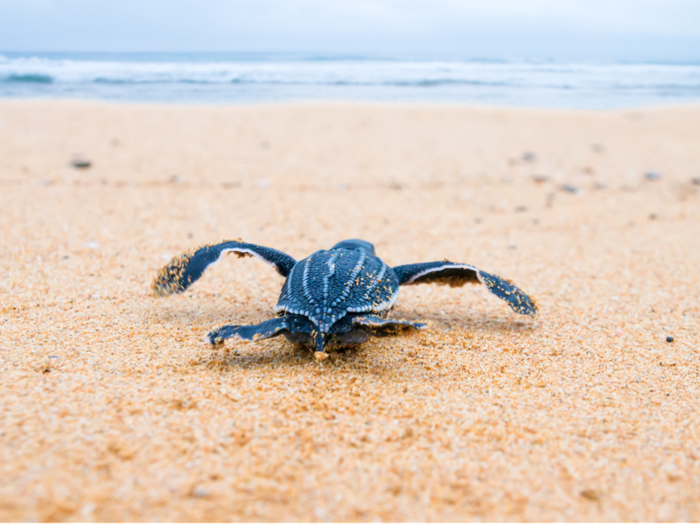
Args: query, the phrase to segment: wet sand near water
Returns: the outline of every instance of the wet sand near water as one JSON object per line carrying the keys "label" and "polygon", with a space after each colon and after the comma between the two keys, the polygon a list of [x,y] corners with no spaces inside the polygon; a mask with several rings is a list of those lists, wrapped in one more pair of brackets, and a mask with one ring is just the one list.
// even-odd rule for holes
{"label": "wet sand near water", "polygon": [[[700,147],[700,106],[605,112],[319,103],[240,107],[127,105],[61,101],[1,101],[0,110],[0,516],[3,521],[282,521],[462,521],[467,520],[700,521],[700,271]],[[538,300],[541,314],[535,320],[515,314],[482,286],[404,288],[392,316],[431,322],[429,331],[376,340],[320,363],[282,338],[210,348],[202,339],[221,323],[256,323],[269,318],[284,280],[260,260],[227,257],[184,294],[163,299],[152,298],[148,285],[167,259],[197,244],[237,238],[282,250],[299,259],[346,238],[367,238],[389,265],[446,259],[468,263],[511,280]],[[86,169],[70,165],[76,158],[91,163]]]}

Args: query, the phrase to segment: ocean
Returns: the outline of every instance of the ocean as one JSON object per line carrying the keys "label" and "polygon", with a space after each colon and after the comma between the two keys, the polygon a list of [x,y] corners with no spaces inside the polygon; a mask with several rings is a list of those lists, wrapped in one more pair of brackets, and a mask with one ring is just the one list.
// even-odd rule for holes
{"label": "ocean", "polygon": [[580,62],[467,59],[450,57],[372,56],[352,56],[325,54],[242,53],[32,53],[0,52],[0,99],[54,98],[92,99],[129,102],[204,104],[238,104],[328,100],[410,103],[450,103],[551,108],[594,109],[614,109],[700,102],[700,63]]}

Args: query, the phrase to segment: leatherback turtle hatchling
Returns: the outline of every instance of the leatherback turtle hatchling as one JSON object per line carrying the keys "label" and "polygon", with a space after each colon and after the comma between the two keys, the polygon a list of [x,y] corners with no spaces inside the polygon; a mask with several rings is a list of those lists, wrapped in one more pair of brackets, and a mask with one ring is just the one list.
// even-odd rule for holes
{"label": "leatherback turtle hatchling", "polygon": [[374,246],[365,240],[352,239],[340,242],[329,250],[320,250],[299,261],[280,251],[243,242],[231,241],[194,248],[174,258],[160,270],[152,285],[153,294],[160,297],[184,291],[202,275],[206,268],[219,260],[228,252],[236,253],[239,257],[254,256],[272,265],[286,279],[275,309],[277,317],[255,325],[225,325],[208,334],[207,341],[213,345],[233,337],[254,342],[284,334],[289,341],[313,347],[323,357],[325,348],[348,346],[365,342],[369,336],[383,336],[407,329],[420,329],[427,325],[419,322],[386,318],[398,298],[400,286],[426,283],[447,284],[453,287],[481,281],[496,296],[506,301],[515,312],[535,317],[537,308],[533,300],[510,282],[466,264],[440,261],[390,267],[375,255]]}

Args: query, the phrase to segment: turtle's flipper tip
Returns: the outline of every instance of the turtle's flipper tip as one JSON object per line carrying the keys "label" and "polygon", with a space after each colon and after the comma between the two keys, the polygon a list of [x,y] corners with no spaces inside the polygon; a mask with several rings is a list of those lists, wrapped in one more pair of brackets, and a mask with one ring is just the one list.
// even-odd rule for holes
{"label": "turtle's flipper tip", "polygon": [[152,296],[157,298],[161,298],[166,296],[172,294],[173,292],[169,290],[169,289],[156,279],[151,284],[151,288]]}
{"label": "turtle's flipper tip", "polygon": [[194,251],[189,249],[189,251],[175,257],[165,266],[160,269],[157,274],[151,285],[152,294],[156,297],[164,297],[185,291],[189,285],[191,278],[185,272],[188,264],[192,258]]}
{"label": "turtle's flipper tip", "polygon": [[223,326],[208,333],[205,338],[205,342],[213,347],[219,346],[223,344],[225,337],[222,337],[222,330]]}
{"label": "turtle's flipper tip", "polygon": [[537,303],[531,298],[518,290],[518,293],[508,295],[505,299],[509,304],[514,312],[523,315],[527,315],[533,318],[536,318],[539,312]]}
{"label": "turtle's flipper tip", "polygon": [[511,282],[498,276],[481,271],[480,274],[482,280],[493,294],[507,302],[513,311],[520,314],[536,317],[538,313],[538,307],[535,301]]}
{"label": "turtle's flipper tip", "polygon": [[527,315],[533,318],[537,317],[539,313],[539,309],[537,303],[531,298],[523,294],[523,297],[520,297],[518,303],[512,305],[514,311],[518,313],[523,315]]}
{"label": "turtle's flipper tip", "polygon": [[174,279],[172,275],[170,275],[170,267],[166,267],[161,269],[156,277],[151,284],[150,288],[153,296],[159,298],[182,292],[185,288],[181,286],[178,280]]}
{"label": "turtle's flipper tip", "polygon": [[539,313],[539,306],[537,302],[534,299],[530,298],[532,307],[531,310],[533,310],[529,314],[530,316],[534,318],[538,317]]}

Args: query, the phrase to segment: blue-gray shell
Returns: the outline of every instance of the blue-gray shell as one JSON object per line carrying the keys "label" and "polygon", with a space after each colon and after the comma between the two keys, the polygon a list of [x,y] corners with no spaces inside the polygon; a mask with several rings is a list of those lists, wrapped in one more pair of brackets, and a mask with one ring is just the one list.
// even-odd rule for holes
{"label": "blue-gray shell", "polygon": [[389,311],[397,300],[399,289],[399,281],[393,270],[378,258],[358,250],[336,248],[329,250],[321,250],[300,261],[293,267],[284,284],[275,310],[278,314],[285,313],[302,315],[308,318],[323,332],[328,332],[332,324],[349,313],[382,312]]}

